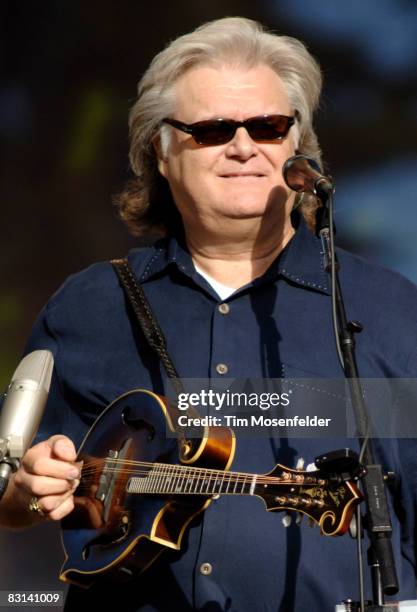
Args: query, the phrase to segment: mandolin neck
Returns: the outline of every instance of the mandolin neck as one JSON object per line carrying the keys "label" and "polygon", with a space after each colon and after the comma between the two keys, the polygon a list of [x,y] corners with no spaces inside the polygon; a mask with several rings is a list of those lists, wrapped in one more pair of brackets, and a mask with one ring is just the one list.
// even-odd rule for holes
{"label": "mandolin neck", "polygon": [[231,495],[252,495],[265,493],[269,487],[278,487],[283,485],[322,484],[323,482],[313,475],[307,476],[301,473],[296,474],[283,470],[279,476],[264,475],[209,469],[179,465],[161,464],[156,463],[140,475],[131,477],[127,484],[127,492],[132,493],[166,494]]}
{"label": "mandolin neck", "polygon": [[130,478],[127,484],[128,493],[172,494],[213,495],[221,494],[254,495],[258,476],[254,474],[249,474],[176,465],[154,464],[147,474],[143,476]]}

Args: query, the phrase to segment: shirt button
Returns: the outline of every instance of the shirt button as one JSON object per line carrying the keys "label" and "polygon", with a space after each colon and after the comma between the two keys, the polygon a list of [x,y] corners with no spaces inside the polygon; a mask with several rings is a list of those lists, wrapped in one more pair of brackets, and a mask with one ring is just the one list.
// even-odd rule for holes
{"label": "shirt button", "polygon": [[200,567],[200,573],[204,575],[210,575],[212,572],[212,566],[210,563],[206,562],[207,563],[202,563]]}
{"label": "shirt button", "polygon": [[218,307],[219,312],[224,315],[229,313],[230,312],[230,308],[228,304],[226,303],[221,303]]}
{"label": "shirt button", "polygon": [[220,363],[216,365],[216,372],[222,375],[226,374],[228,371],[228,367],[227,365],[223,363]]}

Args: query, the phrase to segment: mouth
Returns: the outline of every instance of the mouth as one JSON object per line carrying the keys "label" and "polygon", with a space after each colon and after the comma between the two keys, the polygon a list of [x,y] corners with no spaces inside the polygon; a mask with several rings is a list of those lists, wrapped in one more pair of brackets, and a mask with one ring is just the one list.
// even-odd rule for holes
{"label": "mouth", "polygon": [[220,177],[223,178],[245,178],[243,179],[252,178],[261,178],[266,176],[262,173],[258,173],[252,172],[250,173],[231,173],[221,174]]}

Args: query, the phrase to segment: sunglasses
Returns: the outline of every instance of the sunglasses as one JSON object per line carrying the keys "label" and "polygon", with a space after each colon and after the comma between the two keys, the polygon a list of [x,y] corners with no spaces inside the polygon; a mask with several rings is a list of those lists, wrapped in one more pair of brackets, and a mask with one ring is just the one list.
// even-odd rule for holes
{"label": "sunglasses", "polygon": [[257,142],[269,142],[283,139],[287,135],[290,128],[295,122],[295,117],[286,116],[277,114],[275,115],[263,115],[249,118],[243,121],[237,121],[230,119],[225,119],[221,118],[217,119],[200,121],[192,124],[188,124],[169,118],[164,118],[162,121],[192,136],[196,143],[203,145],[219,145],[227,143],[233,139],[238,128],[243,127],[246,129],[251,139]]}

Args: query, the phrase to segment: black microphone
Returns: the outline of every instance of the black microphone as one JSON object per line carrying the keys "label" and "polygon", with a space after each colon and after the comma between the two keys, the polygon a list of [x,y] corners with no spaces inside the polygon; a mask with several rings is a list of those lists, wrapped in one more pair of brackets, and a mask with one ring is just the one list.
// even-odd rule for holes
{"label": "black microphone", "polygon": [[322,199],[326,199],[334,190],[334,186],[331,178],[322,174],[320,167],[315,160],[304,155],[295,155],[287,160],[284,164],[283,169],[283,174],[286,184],[293,190],[297,192],[308,192],[313,194]]}
{"label": "black microphone", "polygon": [[6,392],[0,418],[0,500],[6,490],[11,472],[19,468],[19,461],[29,447],[38,429],[44,410],[49,391],[54,363],[52,352],[45,350],[38,350],[30,353],[22,360],[13,375],[12,380]]}

